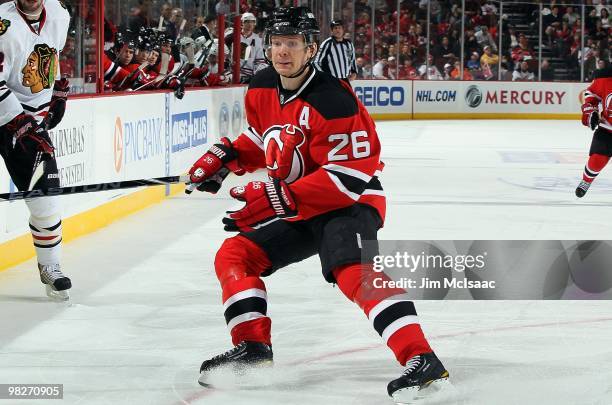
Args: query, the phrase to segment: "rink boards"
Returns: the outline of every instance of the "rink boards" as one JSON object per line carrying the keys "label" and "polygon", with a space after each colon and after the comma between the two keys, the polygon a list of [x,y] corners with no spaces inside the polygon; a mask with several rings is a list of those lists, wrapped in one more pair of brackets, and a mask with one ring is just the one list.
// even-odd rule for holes
{"label": "rink boards", "polygon": [[[65,117],[60,125],[50,132],[56,149],[61,185],[68,186],[175,175],[182,174],[220,136],[237,136],[244,127],[243,101],[245,88],[241,86],[221,89],[187,91],[183,100],[177,100],[172,93],[160,92],[101,97],[89,97],[70,99]],[[62,197],[64,214],[64,240],[68,241],[104,226],[115,220],[159,201],[182,188],[161,186],[144,189],[111,191]],[[23,201],[0,202],[0,271],[34,256],[27,224],[28,212]],[[4,167],[0,171],[0,192],[16,191]]]}
{"label": "rink boards", "polygon": [[356,94],[375,119],[575,119],[579,117],[582,94],[589,84],[575,83],[505,82],[469,81],[369,80],[356,80],[352,84]]}

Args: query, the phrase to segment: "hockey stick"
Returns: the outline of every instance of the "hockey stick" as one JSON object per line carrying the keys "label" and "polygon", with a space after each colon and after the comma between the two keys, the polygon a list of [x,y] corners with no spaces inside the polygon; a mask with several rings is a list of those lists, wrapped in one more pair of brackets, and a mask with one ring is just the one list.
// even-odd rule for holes
{"label": "hockey stick", "polygon": [[186,175],[184,176],[173,176],[145,179],[129,180],[105,183],[100,183],[85,185],[64,187],[43,189],[36,189],[28,191],[22,191],[10,193],[4,193],[0,194],[0,201],[11,201],[34,198],[52,196],[87,193],[94,192],[134,188],[144,186],[155,186],[182,183],[187,183],[190,177]]}

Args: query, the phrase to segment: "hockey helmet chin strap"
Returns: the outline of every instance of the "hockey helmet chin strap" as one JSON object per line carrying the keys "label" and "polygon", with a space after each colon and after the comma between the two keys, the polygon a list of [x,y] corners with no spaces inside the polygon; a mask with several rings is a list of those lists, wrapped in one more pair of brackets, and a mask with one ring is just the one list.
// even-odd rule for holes
{"label": "hockey helmet chin strap", "polygon": [[45,0],[42,0],[39,8],[36,12],[30,13],[25,12],[25,11],[20,8],[18,0],[14,0],[15,5],[18,11],[27,16],[35,19],[39,18],[41,14],[45,4]]}

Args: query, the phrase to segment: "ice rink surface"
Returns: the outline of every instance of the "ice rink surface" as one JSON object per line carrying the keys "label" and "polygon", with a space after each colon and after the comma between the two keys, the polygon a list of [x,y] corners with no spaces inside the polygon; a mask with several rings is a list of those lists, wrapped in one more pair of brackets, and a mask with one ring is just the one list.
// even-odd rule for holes
{"label": "ice rink surface", "polygon": [[[221,296],[213,267],[214,253],[226,236],[220,223],[224,211],[233,206],[225,187],[219,195],[179,195],[65,246],[64,267],[74,283],[70,304],[48,302],[32,260],[0,274],[0,383],[64,383],[64,401],[14,401],[18,404],[144,404],[167,405],[194,404],[390,404],[385,385],[403,371],[357,306],[347,301],[338,290],[323,281],[317,257],[282,270],[266,279],[273,330],[275,368],[261,372],[252,382],[238,386],[230,382],[208,390],[196,384],[200,362],[231,347],[222,313]],[[388,217],[380,239],[612,239],[612,168],[605,169],[584,199],[578,201],[572,193],[580,179],[590,141],[590,132],[573,121],[471,121],[379,122],[385,168],[381,180],[388,196]],[[459,404],[612,404],[612,301],[420,301],[416,303],[424,331],[449,371],[456,390],[450,399],[434,403]]]}

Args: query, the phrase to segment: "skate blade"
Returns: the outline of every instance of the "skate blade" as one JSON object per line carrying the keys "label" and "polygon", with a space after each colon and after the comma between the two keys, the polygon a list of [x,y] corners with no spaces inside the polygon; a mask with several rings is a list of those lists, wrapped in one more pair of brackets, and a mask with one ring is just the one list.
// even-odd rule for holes
{"label": "skate blade", "polygon": [[455,390],[448,377],[434,380],[420,387],[411,387],[399,390],[393,393],[392,397],[395,403],[399,405],[409,405],[423,402],[432,403],[447,403],[455,396]]}
{"label": "skate blade", "polygon": [[45,285],[46,291],[46,295],[50,298],[57,301],[68,301],[70,298],[68,290],[57,291],[50,286],[49,285]]}
{"label": "skate blade", "polygon": [[267,361],[246,367],[237,367],[229,366],[217,368],[210,371],[202,372],[198,380],[198,384],[207,388],[222,388],[226,389],[235,388],[246,388],[256,386],[261,386],[270,383],[268,376],[264,371],[273,367],[273,361]]}

